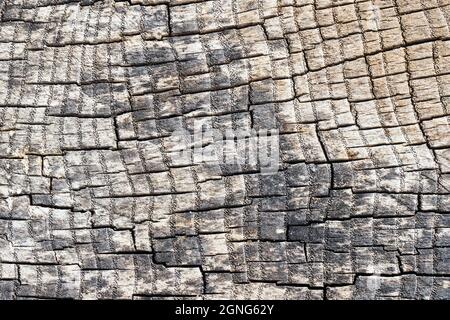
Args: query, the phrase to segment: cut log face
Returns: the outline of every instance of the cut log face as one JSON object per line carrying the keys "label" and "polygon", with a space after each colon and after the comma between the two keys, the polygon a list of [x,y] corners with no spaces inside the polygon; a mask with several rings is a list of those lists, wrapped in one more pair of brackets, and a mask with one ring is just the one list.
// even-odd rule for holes
{"label": "cut log face", "polygon": [[0,0],[0,299],[49,298],[98,299],[140,299],[169,297],[219,299],[450,299],[450,5],[448,1],[258,0],[106,0]]}

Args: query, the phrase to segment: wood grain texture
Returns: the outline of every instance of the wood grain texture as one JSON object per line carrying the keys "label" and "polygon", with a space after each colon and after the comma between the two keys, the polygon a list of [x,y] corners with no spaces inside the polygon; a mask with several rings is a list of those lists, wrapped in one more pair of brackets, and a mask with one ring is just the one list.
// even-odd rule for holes
{"label": "wood grain texture", "polygon": [[[170,298],[217,299],[450,299],[450,0],[114,0],[2,0],[0,6],[0,299],[72,298],[77,299],[159,299]],[[169,158],[175,147],[167,139],[173,131],[183,129],[193,133],[196,120],[216,129],[278,129],[280,133],[280,170],[272,175],[262,175],[258,166],[192,164],[176,165]]]}

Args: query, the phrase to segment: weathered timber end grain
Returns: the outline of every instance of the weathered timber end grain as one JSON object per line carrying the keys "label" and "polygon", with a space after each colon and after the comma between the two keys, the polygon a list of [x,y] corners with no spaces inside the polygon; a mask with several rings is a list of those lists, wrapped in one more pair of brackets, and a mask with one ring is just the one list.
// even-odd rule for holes
{"label": "weathered timber end grain", "polygon": [[[450,0],[180,0],[2,0],[0,10],[0,299],[57,298],[92,299],[202,298],[257,299],[450,299]],[[274,129],[279,143],[278,170],[264,175],[261,162],[232,164],[173,160],[180,146],[170,138],[181,129],[190,140],[201,124],[204,131],[236,132]],[[216,147],[222,138],[186,144],[188,152]]]}

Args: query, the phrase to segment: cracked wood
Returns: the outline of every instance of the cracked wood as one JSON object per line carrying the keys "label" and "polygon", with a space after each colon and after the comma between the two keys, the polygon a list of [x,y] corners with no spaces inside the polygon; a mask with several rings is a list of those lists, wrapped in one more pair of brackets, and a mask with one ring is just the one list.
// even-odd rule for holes
{"label": "cracked wood", "polygon": [[[0,299],[72,298],[77,299],[225,298],[232,299],[450,299],[450,57],[450,0],[126,0],[3,0],[0,5]],[[167,139],[174,130],[195,131],[195,120],[215,129],[279,129],[281,170],[271,175],[261,175],[258,165],[173,164],[169,158],[176,147]]]}

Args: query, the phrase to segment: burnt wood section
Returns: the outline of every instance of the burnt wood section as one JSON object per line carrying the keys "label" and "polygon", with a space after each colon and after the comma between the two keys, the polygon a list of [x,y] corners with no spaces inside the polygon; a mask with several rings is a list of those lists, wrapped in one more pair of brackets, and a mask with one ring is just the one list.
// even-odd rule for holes
{"label": "burnt wood section", "polygon": [[[105,299],[224,298],[235,299],[450,299],[450,76],[450,0],[166,0],[2,0],[0,6],[0,299],[41,299],[46,298]],[[260,164],[178,163],[170,156],[178,147],[169,139],[175,130],[193,133],[199,122],[205,128],[231,131],[277,129],[279,141],[279,169],[271,174],[261,174]]]}

